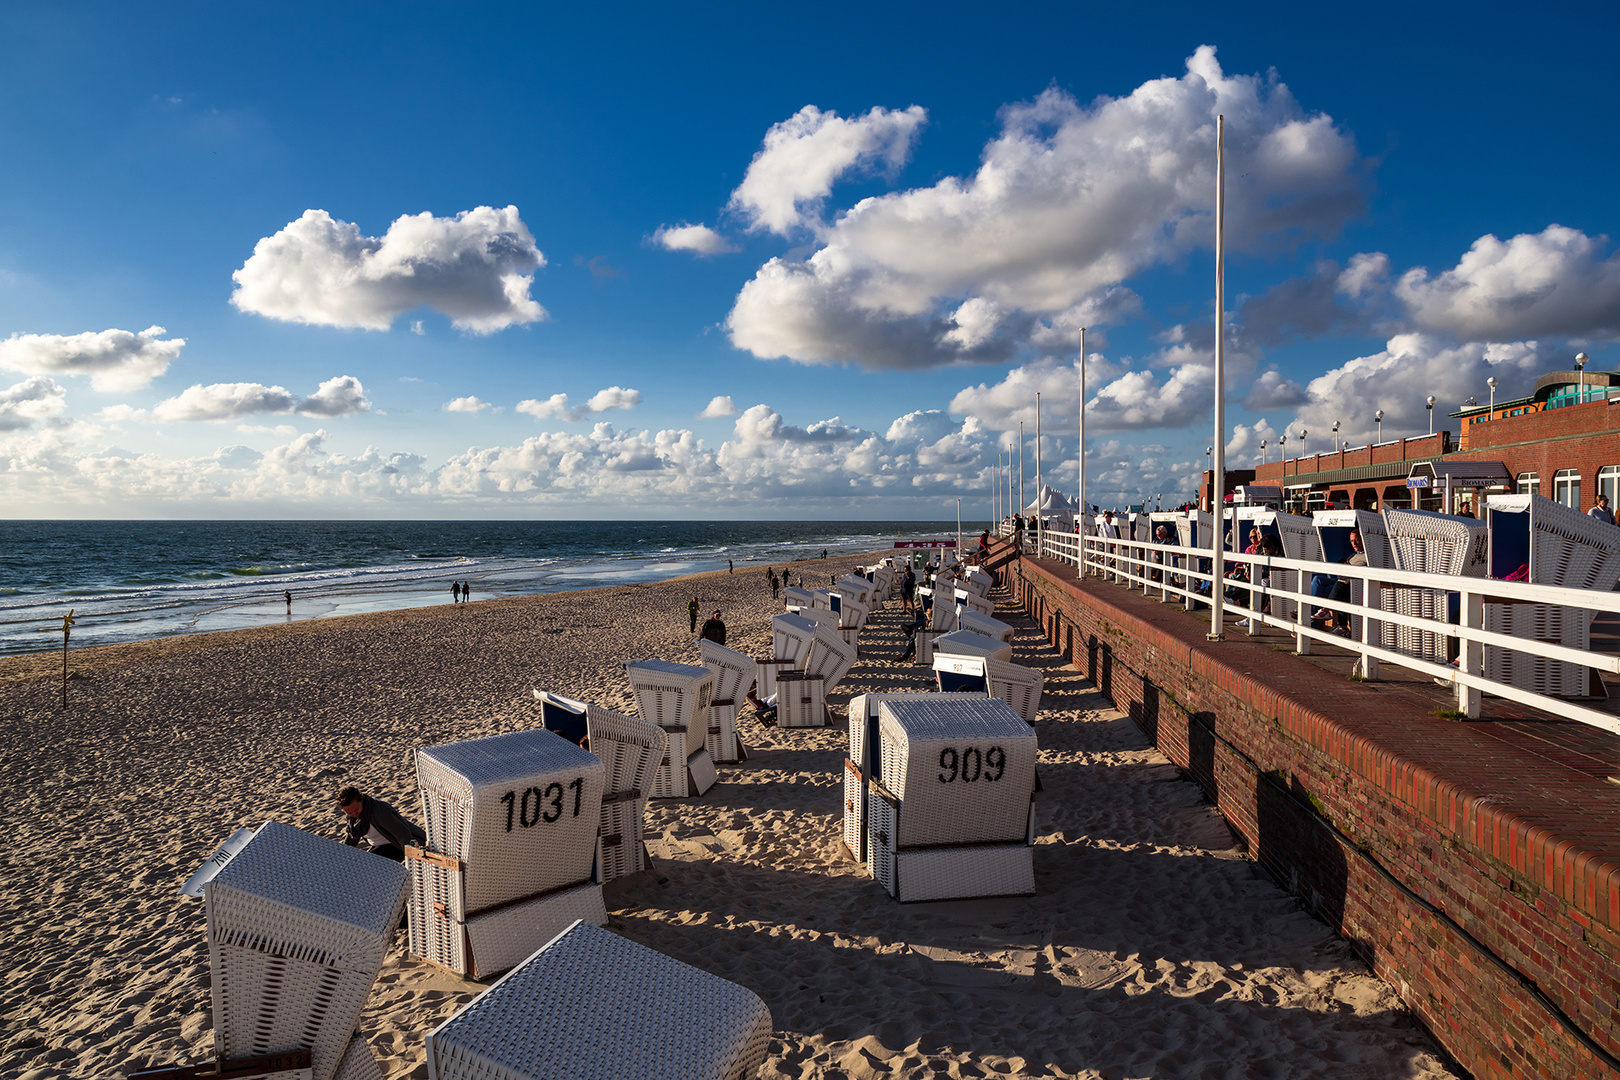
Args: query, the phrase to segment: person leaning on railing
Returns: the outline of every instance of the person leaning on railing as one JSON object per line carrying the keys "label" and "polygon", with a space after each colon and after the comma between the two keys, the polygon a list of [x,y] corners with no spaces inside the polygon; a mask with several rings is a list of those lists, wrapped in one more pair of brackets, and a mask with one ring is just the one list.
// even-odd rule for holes
{"label": "person leaning on railing", "polygon": [[[1349,580],[1330,574],[1317,574],[1312,577],[1311,596],[1338,601],[1348,600],[1350,593]],[[1333,633],[1348,637],[1350,633],[1350,617],[1348,613],[1324,608],[1312,613],[1311,622],[1314,627],[1330,629]],[[1359,529],[1352,529],[1349,534],[1349,541],[1353,550],[1352,554],[1339,561],[1345,565],[1368,566]]]}

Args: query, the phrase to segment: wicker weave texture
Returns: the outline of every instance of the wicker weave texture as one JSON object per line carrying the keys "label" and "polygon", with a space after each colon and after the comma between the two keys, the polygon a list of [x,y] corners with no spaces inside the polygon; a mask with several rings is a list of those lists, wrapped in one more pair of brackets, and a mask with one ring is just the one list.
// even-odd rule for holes
{"label": "wicker weave texture", "polygon": [[988,599],[968,590],[957,588],[954,592],[959,618],[962,611],[966,610],[987,616],[994,616],[994,604]]}
{"label": "wicker weave texture", "polygon": [[403,910],[409,885],[407,869],[393,861],[271,821],[204,887],[216,1051],[223,1057],[246,1057],[306,1048],[312,1051],[313,1080],[332,1080]]}
{"label": "wicker weave texture", "polygon": [[[668,752],[669,736],[653,723],[592,705],[586,714],[591,749],[604,763],[606,794],[603,801],[598,836],[598,874],[603,882],[644,869],[643,828],[646,802],[661,761]],[[641,793],[633,799],[610,798],[632,792]]]}
{"label": "wicker weave texture", "polygon": [[376,1061],[368,1044],[363,1036],[356,1034],[351,1040],[333,1076],[333,1080],[382,1080],[382,1072]]}
{"label": "wicker weave texture", "polygon": [[873,604],[873,583],[864,578],[853,575],[847,575],[838,579],[835,584],[835,588],[842,597],[862,606],[869,607]]}
{"label": "wicker weave texture", "polygon": [[437,851],[463,861],[465,902],[471,911],[526,895],[581,880],[590,876],[605,779],[603,762],[595,755],[544,729],[532,729],[419,749],[417,757],[418,774],[428,825],[429,844]]}
{"label": "wicker weave texture", "polygon": [[897,852],[894,859],[894,875],[897,887],[890,894],[903,903],[982,897],[1031,895],[1035,893],[1032,845],[1018,844],[912,849]]}
{"label": "wicker weave texture", "polygon": [[1013,640],[1014,631],[1013,627],[994,618],[974,611],[964,611],[958,617],[958,629],[981,634],[1011,645]]}
{"label": "wicker weave texture", "polygon": [[1027,825],[1028,802],[1033,790],[1037,743],[1033,728],[1004,702],[995,699],[933,700],[926,698],[882,702],[880,706],[881,781],[905,806],[894,845],[898,848],[956,843],[1009,841],[1023,836]]}
{"label": "wicker weave texture", "polygon": [[955,609],[953,590],[949,587],[939,587],[927,590],[927,594],[931,599],[931,605],[928,610],[927,628],[936,631],[948,632],[958,628],[958,616]]}
{"label": "wicker weave texture", "polygon": [[715,683],[713,674],[703,667],[650,659],[625,663],[625,670],[636,699],[641,718],[666,730],[679,727],[696,735],[704,734]]}
{"label": "wicker weave texture", "polygon": [[846,758],[843,764],[843,791],[844,801],[842,838],[845,846],[855,860],[864,864],[867,858],[866,849],[867,834],[866,819],[866,783],[859,767],[854,761]]}
{"label": "wicker weave texture", "polygon": [[1485,577],[1487,565],[1487,528],[1483,522],[1429,511],[1390,509],[1384,512],[1386,532],[1391,546],[1392,565],[1394,569],[1469,577]]}
{"label": "wicker weave texture", "polygon": [[815,601],[813,591],[794,586],[783,589],[781,595],[784,607],[815,607]]}
{"label": "wicker weave texture", "polygon": [[959,630],[937,636],[933,644],[937,659],[938,654],[958,656],[990,656],[1000,660],[1012,661],[1012,647],[1003,641],[967,630]]}
{"label": "wicker weave texture", "polygon": [[688,737],[685,731],[667,730],[668,742],[667,753],[658,765],[648,790],[651,798],[687,798],[693,793],[685,762],[690,755],[688,749]]}
{"label": "wicker weave texture", "polygon": [[606,924],[607,916],[600,884],[588,883],[468,920],[465,929],[471,948],[474,976],[481,979],[513,968],[579,919],[598,927]]}
{"label": "wicker weave texture", "polygon": [[714,677],[713,700],[741,700],[757,677],[757,665],[753,658],[707,639],[699,639],[699,647],[703,665]]}
{"label": "wicker weave texture", "polygon": [[462,975],[471,971],[471,960],[467,953],[462,924],[466,909],[461,872],[415,858],[406,861],[411,875],[408,942],[411,953]]}
{"label": "wicker weave texture", "polygon": [[785,613],[771,617],[773,657],[792,661],[795,668],[801,669],[812,653],[816,622],[799,613]]}
{"label": "wicker weave texture", "polygon": [[738,705],[711,706],[710,726],[705,741],[705,746],[712,761],[716,763],[734,764],[742,759],[736,728]]}
{"label": "wicker weave texture", "polygon": [[781,675],[778,680],[777,701],[777,726],[781,728],[799,728],[822,727],[826,726],[825,691],[825,681],[819,677],[794,673]]}
{"label": "wicker weave texture", "polygon": [[561,934],[426,1037],[429,1069],[438,1080],[737,1080],[754,1076],[765,1057],[771,1026],[770,1010],[753,992],[586,923],[577,923]]}
{"label": "wicker weave texture", "polygon": [[825,681],[824,692],[831,692],[846,675],[856,660],[856,649],[837,630],[824,624],[818,624],[814,633],[812,649],[809,658],[802,667],[806,674],[819,676]]}
{"label": "wicker weave texture", "polygon": [[887,692],[858,695],[850,700],[847,710],[849,738],[849,758],[855,762],[866,779],[875,778],[882,757],[877,749],[882,743],[878,727],[880,707],[884,701],[905,700],[916,698],[926,698],[930,700],[983,700],[989,695],[982,693]]}

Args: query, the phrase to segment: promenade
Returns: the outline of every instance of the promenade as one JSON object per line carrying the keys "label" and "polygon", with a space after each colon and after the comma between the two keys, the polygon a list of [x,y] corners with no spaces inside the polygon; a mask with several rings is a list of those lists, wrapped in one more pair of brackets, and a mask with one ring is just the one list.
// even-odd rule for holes
{"label": "promenade", "polygon": [[[1615,1009],[1620,977],[1620,792],[1620,738],[1593,727],[1488,698],[1481,721],[1451,720],[1449,691],[1385,664],[1380,682],[1353,681],[1347,658],[1292,656],[1291,638],[1272,631],[1250,636],[1229,625],[1225,641],[1208,642],[1209,617],[1096,578],[1078,579],[1073,566],[1024,556],[1000,569],[1055,648],[1089,677],[1161,750],[1200,785],[1272,875],[1350,942],[1475,1077],[1620,1077]],[[1010,551],[1000,543],[991,563],[1007,561]]]}

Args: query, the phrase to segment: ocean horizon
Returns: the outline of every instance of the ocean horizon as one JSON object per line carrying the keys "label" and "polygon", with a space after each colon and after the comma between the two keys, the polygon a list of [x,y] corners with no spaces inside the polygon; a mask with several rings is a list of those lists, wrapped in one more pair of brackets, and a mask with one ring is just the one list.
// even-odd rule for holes
{"label": "ocean horizon", "polygon": [[[101,520],[0,520],[0,656],[62,648],[61,617],[73,611],[72,648],[450,603],[452,582],[467,582],[474,600],[649,582],[735,566],[737,572],[762,573],[768,565],[886,548],[899,538],[954,537],[958,523],[903,521],[377,521]],[[987,524],[963,521],[964,543]]]}

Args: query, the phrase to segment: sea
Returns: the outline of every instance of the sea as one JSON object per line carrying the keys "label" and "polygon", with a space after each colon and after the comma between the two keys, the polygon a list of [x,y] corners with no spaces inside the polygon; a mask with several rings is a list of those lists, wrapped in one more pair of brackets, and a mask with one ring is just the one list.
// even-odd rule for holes
{"label": "sea", "polygon": [[[133,641],[451,602],[451,582],[470,582],[472,600],[648,582],[734,566],[738,573],[760,573],[789,561],[886,549],[898,539],[956,538],[957,522],[441,521],[72,521],[0,520],[0,656],[61,648],[63,617],[72,614],[70,647]],[[965,544],[986,524],[963,522]]]}

